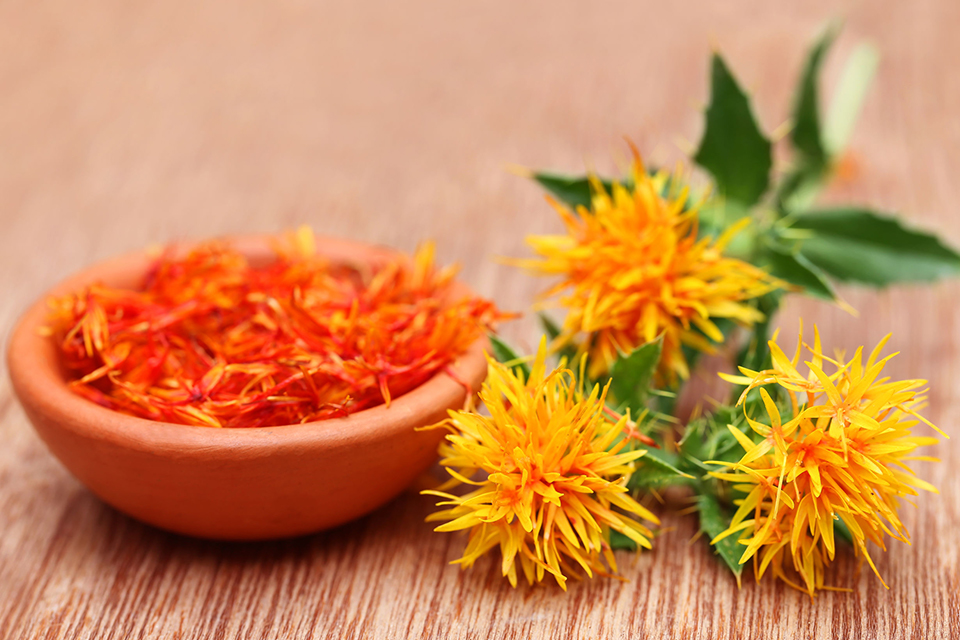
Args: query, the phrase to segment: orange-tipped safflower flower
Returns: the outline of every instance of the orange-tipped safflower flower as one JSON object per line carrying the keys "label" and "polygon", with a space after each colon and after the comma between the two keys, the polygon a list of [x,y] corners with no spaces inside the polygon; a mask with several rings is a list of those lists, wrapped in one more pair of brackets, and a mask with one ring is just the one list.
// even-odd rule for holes
{"label": "orange-tipped safflower flower", "polygon": [[660,172],[650,176],[635,150],[630,186],[614,183],[609,194],[600,180],[592,179],[593,196],[590,208],[580,206],[574,211],[551,199],[566,227],[566,235],[531,236],[527,241],[540,258],[520,261],[516,263],[538,274],[562,277],[559,283],[544,294],[544,298],[559,295],[559,303],[568,310],[556,347],[575,341],[580,333],[591,337],[581,348],[590,352],[590,374],[595,380],[608,371],[620,352],[628,353],[642,344],[663,336],[662,354],[658,369],[659,381],[671,383],[689,377],[689,366],[682,350],[683,344],[709,354],[725,338],[713,320],[726,317],[748,327],[764,317],[749,301],[780,285],[763,270],[746,262],[722,255],[729,242],[748,222],[748,217],[729,228],[718,238],[698,237],[699,203],[689,203],[689,187],[680,185],[679,175]]}
{"label": "orange-tipped safflower flower", "polygon": [[[734,427],[728,427],[746,451],[742,459],[727,470],[711,474],[730,483],[744,495],[728,529],[713,541],[737,534],[746,548],[739,562],[744,563],[752,558],[757,579],[769,568],[776,577],[811,595],[824,587],[824,567],[835,557],[835,519],[843,522],[851,533],[856,553],[861,554],[880,577],[866,546],[868,540],[885,551],[885,535],[909,544],[909,535],[897,513],[901,498],[916,495],[918,489],[937,492],[933,486],[915,476],[906,461],[934,459],[913,454],[918,447],[937,443],[937,438],[913,436],[911,429],[921,421],[945,435],[918,413],[924,403],[924,380],[893,381],[881,375],[885,365],[896,353],[880,359],[880,353],[890,335],[882,340],[863,363],[863,349],[859,347],[850,361],[844,362],[842,354],[835,359],[824,356],[817,331],[813,347],[802,343],[802,329],[795,356],[790,360],[776,343],[776,335],[770,343],[773,368],[762,372],[741,368],[741,376],[723,375],[729,381],[747,386],[739,402],[745,399],[749,391],[759,387],[767,415],[765,422],[745,416],[752,430],[762,438],[758,442]],[[765,386],[778,385],[793,417],[782,415]],[[809,354],[805,372],[800,371],[801,344]]]}
{"label": "orange-tipped safflower flower", "polygon": [[650,548],[651,531],[632,515],[657,524],[657,518],[629,495],[626,484],[644,450],[633,448],[624,432],[631,425],[627,416],[613,418],[605,407],[607,389],[595,385],[588,396],[576,382],[572,372],[562,367],[549,372],[545,366],[546,341],[542,342],[528,377],[488,357],[488,376],[479,396],[490,415],[467,411],[451,411],[449,419],[437,425],[451,430],[441,448],[442,462],[452,477],[450,485],[467,484],[476,488],[460,497],[443,491],[424,491],[445,499],[437,505],[450,507],[427,518],[445,521],[436,531],[469,530],[469,540],[462,558],[454,561],[466,569],[487,552],[499,546],[502,558],[502,573],[516,587],[519,568],[531,585],[550,574],[564,590],[568,575],[578,576],[577,567],[589,577],[617,573],[609,541],[610,531],[618,531],[641,547]]}

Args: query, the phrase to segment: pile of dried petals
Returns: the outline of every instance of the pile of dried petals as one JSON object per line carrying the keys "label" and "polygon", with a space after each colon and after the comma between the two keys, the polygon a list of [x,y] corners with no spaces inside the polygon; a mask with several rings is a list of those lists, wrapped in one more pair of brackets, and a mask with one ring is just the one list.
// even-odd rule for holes
{"label": "pile of dried petals", "polygon": [[491,302],[476,297],[456,298],[452,285],[455,268],[434,269],[432,244],[421,247],[411,262],[399,258],[374,270],[366,265],[331,264],[314,254],[313,234],[305,227],[290,238],[290,249],[276,248],[276,261],[261,267],[251,265],[241,253],[221,243],[204,244],[180,259],[167,250],[150,269],[140,291],[95,285],[75,294],[51,300],[50,334],[55,336],[76,392],[108,408],[152,420],[212,427],[255,427],[285,425],[336,417],[383,403],[412,389],[449,366],[501,316]]}

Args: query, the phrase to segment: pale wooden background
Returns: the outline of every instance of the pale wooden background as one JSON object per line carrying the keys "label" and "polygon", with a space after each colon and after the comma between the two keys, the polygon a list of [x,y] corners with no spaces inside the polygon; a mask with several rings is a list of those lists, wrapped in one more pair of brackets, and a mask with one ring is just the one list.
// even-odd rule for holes
{"label": "pale wooden background", "polygon": [[[756,98],[760,118],[769,131],[783,121],[803,51],[828,17],[848,19],[826,75],[835,80],[842,58],[861,38],[875,41],[885,57],[854,141],[861,175],[829,194],[903,212],[960,245],[960,38],[960,2],[808,2],[801,8],[764,2],[664,3],[453,2],[418,0],[331,4],[302,2],[5,2],[0,7],[0,332],[5,337],[20,310],[55,281],[91,261],[152,243],[231,232],[283,229],[306,221],[322,232],[412,249],[419,238],[436,237],[442,259],[462,261],[464,279],[505,307],[523,310],[540,284],[490,260],[495,254],[523,255],[522,236],[559,227],[535,188],[503,170],[508,162],[578,171],[585,161],[607,170],[627,134],[657,163],[681,157],[677,141],[699,137],[709,49],[719,46]],[[960,437],[938,448],[943,464],[922,466],[922,474],[943,489],[904,514],[917,543],[881,556],[877,563],[892,587],[889,592],[848,556],[837,561],[828,579],[855,591],[810,599],[776,584],[747,582],[740,591],[702,543],[690,544],[696,518],[664,515],[669,532],[644,556],[619,555],[626,581],[577,583],[565,594],[553,587],[510,589],[491,560],[464,574],[447,564],[462,550],[462,537],[433,534],[424,522],[431,500],[410,494],[357,523],[310,538],[262,544],[218,544],[169,535],[134,522],[98,502],[61,468],[30,429],[3,373],[0,386],[0,637],[138,638],[413,637],[926,638],[960,635],[960,478]],[[893,373],[933,380],[931,417],[955,434],[960,400],[958,284],[883,293],[846,292],[860,319],[821,304],[791,302],[782,324],[793,333],[798,310],[822,327],[830,344],[851,348],[895,330]],[[507,327],[507,336],[530,347],[536,337],[530,320]]]}

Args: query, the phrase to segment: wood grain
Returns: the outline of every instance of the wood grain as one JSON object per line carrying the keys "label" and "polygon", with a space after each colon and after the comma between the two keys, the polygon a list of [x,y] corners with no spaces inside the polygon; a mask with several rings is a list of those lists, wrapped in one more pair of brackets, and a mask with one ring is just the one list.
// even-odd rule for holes
{"label": "wood grain", "polygon": [[[423,237],[437,238],[441,260],[461,260],[466,281],[507,308],[524,309],[541,284],[491,260],[494,255],[523,255],[523,235],[559,226],[535,188],[504,170],[507,163],[578,171],[585,162],[605,170],[627,134],[658,164],[682,157],[677,139],[697,140],[710,46],[720,47],[756,98],[759,117],[769,131],[784,120],[805,46],[828,17],[845,17],[846,27],[827,68],[828,83],[839,76],[841,58],[865,37],[881,47],[884,62],[853,142],[860,174],[827,195],[906,212],[914,224],[935,227],[960,246],[960,73],[960,5],[954,1],[810,3],[637,3],[371,1],[363,3],[251,2],[0,2],[0,333],[6,337],[18,313],[50,284],[94,260],[157,242],[311,224],[323,232],[411,249]],[[943,493],[923,496],[904,515],[916,543],[894,548],[877,562],[892,589],[888,590],[846,553],[830,568],[829,581],[853,590],[810,599],[774,583],[736,585],[701,543],[693,544],[695,518],[676,516],[677,501],[662,506],[665,529],[651,553],[618,555],[625,581],[575,583],[566,594],[551,586],[511,589],[490,559],[467,573],[449,565],[465,544],[460,536],[433,534],[423,520],[431,500],[412,494],[353,524],[309,538],[261,544],[221,544],[177,537],[140,525],[98,502],[61,468],[30,429],[3,373],[0,387],[0,638],[845,638],[960,638],[960,437],[937,447],[942,462],[918,467]],[[828,343],[849,348],[895,333],[893,374],[932,380],[931,418],[955,434],[960,403],[958,283],[880,293],[844,291],[860,318],[822,304],[793,301],[781,316],[787,336],[795,330],[797,313],[820,324]],[[529,317],[508,327],[507,336],[529,348],[537,337]]]}

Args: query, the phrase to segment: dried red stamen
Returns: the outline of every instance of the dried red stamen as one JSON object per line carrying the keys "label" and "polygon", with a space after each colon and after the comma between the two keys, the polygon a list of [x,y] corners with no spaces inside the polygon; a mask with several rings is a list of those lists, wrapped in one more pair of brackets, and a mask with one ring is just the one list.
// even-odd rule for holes
{"label": "dried red stamen", "polygon": [[149,419],[193,425],[232,427],[276,426],[338,417],[390,401],[445,370],[501,316],[492,302],[477,297],[455,298],[452,287],[454,269],[436,270],[432,263],[432,246],[419,250],[412,263],[399,259],[376,268],[329,263],[303,247],[312,245],[312,237],[300,231],[295,252],[278,250],[274,263],[253,268],[242,254],[220,243],[203,244],[181,259],[165,253],[149,269],[141,291],[129,291],[94,285],[79,293],[52,300],[51,326],[77,393],[108,408]]}

